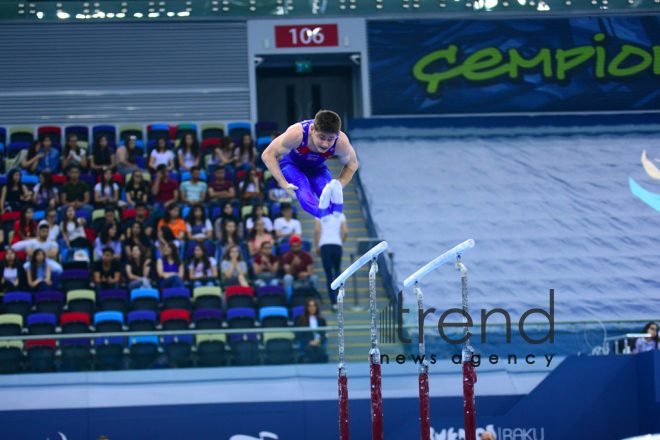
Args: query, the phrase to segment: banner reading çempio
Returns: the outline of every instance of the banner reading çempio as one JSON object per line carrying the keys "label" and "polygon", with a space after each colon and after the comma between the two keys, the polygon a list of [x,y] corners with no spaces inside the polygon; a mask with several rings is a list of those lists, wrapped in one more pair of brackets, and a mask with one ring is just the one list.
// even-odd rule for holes
{"label": "banner reading \u00e7empio", "polygon": [[368,23],[369,57],[372,110],[373,115],[435,114],[507,112],[610,111],[660,109],[660,16],[637,17],[456,21],[377,21]]}

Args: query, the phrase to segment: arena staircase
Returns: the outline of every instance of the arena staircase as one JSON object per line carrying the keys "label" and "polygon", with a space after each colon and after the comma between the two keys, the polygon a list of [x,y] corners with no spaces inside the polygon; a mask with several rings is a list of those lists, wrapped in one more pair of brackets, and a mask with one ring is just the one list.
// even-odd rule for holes
{"label": "arena staircase", "polygon": [[[363,215],[354,182],[351,182],[344,190],[344,212],[346,216],[349,233],[347,240],[343,247],[341,270],[346,269],[351,263],[351,253],[357,260],[357,239],[370,238]],[[359,311],[352,310],[355,306],[353,283],[353,278],[348,279],[346,286],[344,310],[345,325],[370,324],[369,303],[369,289],[368,278],[369,266],[365,265],[356,273],[358,305],[363,310]],[[346,331],[345,336],[345,357],[347,362],[364,362],[368,360],[368,354],[371,346],[370,331],[367,329],[358,331]],[[321,311],[329,325],[337,325],[337,312],[332,310],[327,290],[326,279],[320,256],[314,255],[314,270],[319,278],[319,292],[322,298]],[[302,225],[303,237],[313,242],[315,227],[315,218],[301,209],[298,203],[298,217]],[[377,275],[376,285],[377,289],[377,306],[378,310],[386,308],[390,302],[381,277]],[[395,344],[385,344],[381,342],[379,337],[379,347],[381,354],[386,353],[392,357],[405,352],[399,341]],[[338,342],[337,333],[328,334],[328,352],[331,362],[338,362]],[[342,165],[334,158],[326,162],[334,178],[339,175]]]}

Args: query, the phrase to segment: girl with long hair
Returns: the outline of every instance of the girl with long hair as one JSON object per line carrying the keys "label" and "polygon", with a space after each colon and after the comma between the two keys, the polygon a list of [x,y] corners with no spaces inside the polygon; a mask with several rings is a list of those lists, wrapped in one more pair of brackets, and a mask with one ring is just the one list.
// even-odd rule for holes
{"label": "girl with long hair", "polygon": [[27,281],[26,272],[17,256],[16,251],[10,248],[5,253],[5,257],[0,263],[0,288],[4,293],[26,289]]}
{"label": "girl with long hair", "polygon": [[262,205],[254,206],[251,216],[247,219],[246,223],[246,227],[249,234],[258,220],[263,220],[265,228],[268,232],[273,232],[274,227],[272,222],[270,218],[264,215],[264,208]]}
{"label": "girl with long hair", "polygon": [[7,176],[7,183],[5,187],[4,185],[0,194],[0,214],[12,211],[19,211],[27,202],[31,202],[32,196],[30,192],[25,185],[21,183],[21,172],[17,169],[12,169]]}
{"label": "girl with long hair", "polygon": [[248,133],[242,136],[242,137],[240,146],[236,148],[234,153],[235,161],[235,166],[237,170],[241,170],[255,167],[255,161],[257,154],[257,152],[251,137]]}
{"label": "girl with long hair", "polygon": [[182,171],[191,171],[191,168],[195,166],[200,166],[201,154],[200,146],[197,138],[192,135],[192,133],[186,133],[184,137],[181,140],[180,146],[177,153],[178,157],[179,167]]}
{"label": "girl with long hair", "polygon": [[145,233],[142,223],[135,221],[130,227],[127,232],[127,237],[124,241],[124,251],[126,256],[130,256],[133,248],[136,246],[141,246],[143,255],[146,258],[151,258],[152,254],[152,243]]}
{"label": "girl with long hair", "polygon": [[113,249],[113,259],[120,260],[122,251],[121,243],[119,240],[117,225],[114,223],[107,223],[103,228],[99,237],[96,238],[94,245],[94,249],[97,256],[94,260],[100,260],[104,248],[108,247]]}
{"label": "girl with long hair", "polygon": [[635,345],[633,352],[637,354],[647,351],[658,350],[660,346],[660,339],[658,333],[658,324],[654,322],[648,322],[645,326],[642,332],[650,335],[650,337],[637,339]]}
{"label": "girl with long hair", "polygon": [[167,242],[161,248],[161,258],[158,259],[156,267],[157,275],[160,281],[159,284],[161,288],[180,287],[184,287],[183,276],[184,278],[184,267],[179,257],[179,251],[176,245],[173,243]]}
{"label": "girl with long hair", "polygon": [[[326,351],[323,345],[327,342],[327,338],[324,331],[315,331],[313,332],[296,332],[296,338],[299,342],[306,357],[310,363],[322,363],[327,362],[328,358]],[[326,320],[321,316],[318,301],[314,298],[308,298],[305,304],[304,313],[297,318],[296,323],[297,327],[309,327],[313,328],[324,327],[327,325]]]}
{"label": "girl with long hair", "polygon": [[41,141],[35,140],[31,142],[25,157],[21,162],[21,167],[29,173],[34,174],[36,173],[39,161],[45,157],[45,154],[43,150]]}
{"label": "girl with long hair", "polygon": [[223,223],[222,228],[222,232],[220,240],[220,244],[223,246],[233,245],[237,245],[240,243],[240,239],[237,226],[235,222],[231,220],[228,220]]}
{"label": "girl with long hair", "polygon": [[14,232],[14,236],[12,240],[11,245],[24,240],[34,239],[37,234],[37,224],[34,220],[34,212],[32,207],[26,204],[21,210],[19,221],[15,223]]}
{"label": "girl with long hair", "polygon": [[166,139],[162,138],[158,138],[156,141],[156,147],[151,151],[148,165],[151,171],[154,172],[157,170],[158,166],[162,164],[166,165],[167,171],[170,172],[174,170],[174,154],[168,147]]}
{"label": "girl with long hair", "polygon": [[217,145],[213,152],[213,156],[209,161],[209,165],[213,164],[219,167],[224,167],[228,171],[233,173],[234,169],[234,164],[236,160],[234,153],[234,147],[235,147],[233,139],[230,137],[224,137],[219,145]]}
{"label": "girl with long hair", "polygon": [[196,244],[194,248],[193,258],[190,263],[188,269],[189,280],[193,282],[193,287],[199,287],[203,285],[208,286],[213,286],[217,284],[213,281],[218,279],[217,261],[213,257],[209,257],[208,252],[205,245],[200,244]]}
{"label": "girl with long hair", "polygon": [[93,146],[91,160],[91,168],[92,174],[97,175],[101,173],[106,168],[113,170],[116,168],[116,155],[110,148],[108,144],[107,138],[105,135],[101,135],[96,138]]}
{"label": "girl with long hair", "polygon": [[93,247],[85,232],[86,220],[84,217],[77,217],[75,210],[72,206],[68,206],[65,210],[63,219],[60,225],[60,229],[64,240],[68,249],[71,250],[74,248],[85,248],[89,251],[90,259],[92,256]]}
{"label": "girl with long hair", "polygon": [[187,240],[191,242],[209,244],[211,243],[213,233],[213,229],[210,220],[207,218],[205,209],[199,205],[195,205],[190,211],[186,219],[186,232]]}
{"label": "girl with long hair", "polygon": [[239,184],[239,197],[244,203],[248,204],[257,205],[262,203],[264,198],[265,190],[264,184],[259,177],[257,170],[253,168],[248,168]]}
{"label": "girl with long hair", "polygon": [[236,245],[229,245],[224,249],[223,260],[221,266],[222,274],[225,280],[224,282],[225,286],[230,286],[239,285],[245,287],[249,286],[246,276],[247,276],[247,266],[242,257],[239,247]]}
{"label": "girl with long hair", "polygon": [[146,256],[144,248],[139,245],[135,245],[127,252],[128,256],[128,263],[125,267],[126,273],[128,280],[128,291],[140,288],[151,288],[151,283],[149,279],[151,268],[151,259]]}
{"label": "girl with long hair", "polygon": [[86,151],[77,144],[77,137],[74,133],[67,136],[62,156],[62,169],[64,172],[68,171],[69,166],[76,164],[81,170],[86,170],[88,166],[87,155]]}
{"label": "girl with long hair", "polygon": [[248,242],[248,247],[249,253],[251,257],[255,257],[260,252],[262,244],[266,242],[273,244],[274,242],[273,236],[265,229],[265,225],[263,219],[260,219],[255,222],[255,226],[252,230],[249,235]]}
{"label": "girl with long hair", "polygon": [[59,192],[55,185],[50,171],[42,171],[39,176],[39,183],[36,184],[33,189],[32,201],[35,206],[35,209],[40,210],[45,210],[49,208],[56,208],[59,198]]}
{"label": "girl with long hair", "polygon": [[138,202],[147,203],[149,195],[150,189],[141,171],[137,170],[132,173],[131,178],[125,189],[126,199],[127,205],[135,207]]}
{"label": "girl with long hair", "polygon": [[110,204],[116,204],[119,199],[119,185],[113,181],[113,174],[111,168],[105,168],[101,176],[101,181],[94,186],[94,194],[95,206],[98,208]]}
{"label": "girl with long hair", "polygon": [[136,158],[137,154],[136,147],[136,136],[130,136],[125,139],[124,144],[118,148],[116,154],[117,172],[123,176],[137,170],[141,170],[137,163]]}
{"label": "girl with long hair", "polygon": [[36,249],[32,255],[30,262],[28,264],[27,279],[28,285],[32,291],[42,291],[47,290],[53,285],[51,269],[48,263],[47,265],[45,252],[41,249]]}

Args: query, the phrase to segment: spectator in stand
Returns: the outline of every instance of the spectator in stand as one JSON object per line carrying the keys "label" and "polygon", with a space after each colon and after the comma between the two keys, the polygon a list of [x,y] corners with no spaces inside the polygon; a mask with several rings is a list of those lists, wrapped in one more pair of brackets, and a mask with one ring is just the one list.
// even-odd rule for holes
{"label": "spectator in stand", "polygon": [[78,145],[78,140],[76,134],[68,134],[66,140],[62,156],[62,170],[67,171],[70,165],[76,165],[83,170],[87,170],[88,167],[87,152]]}
{"label": "spectator in stand", "polygon": [[214,179],[209,183],[208,188],[210,206],[222,206],[230,200],[235,198],[236,195],[233,183],[230,179],[226,179],[226,170],[222,167],[217,167],[214,171]]}
{"label": "spectator in stand", "polygon": [[174,243],[180,250],[185,243],[175,238],[173,232],[168,226],[164,226],[157,230],[157,239],[155,243],[156,248],[160,249],[167,243]]}
{"label": "spectator in stand", "polygon": [[26,268],[28,285],[32,291],[42,291],[49,290],[53,284],[51,267],[46,261],[46,253],[41,249],[36,249],[33,254],[30,262],[27,263]]}
{"label": "spectator in stand", "polygon": [[273,187],[269,191],[268,199],[272,203],[291,203],[292,199],[286,191],[286,190],[282,189],[278,181],[273,178],[272,183]]}
{"label": "spectator in stand", "polygon": [[265,228],[268,232],[272,232],[274,229],[273,224],[270,218],[264,216],[264,209],[262,205],[258,205],[253,208],[252,215],[247,219],[246,224],[247,229],[249,234],[254,227],[254,226],[258,220],[263,220]]}
{"label": "spectator in stand", "polygon": [[221,239],[223,236],[223,231],[226,221],[232,221],[238,229],[238,236],[240,237],[242,232],[241,223],[238,216],[234,214],[234,208],[230,203],[226,203],[223,207],[220,216],[215,220],[214,227],[217,239]]}
{"label": "spectator in stand", "polygon": [[280,240],[284,238],[287,239],[295,235],[302,236],[302,230],[300,221],[296,219],[293,219],[293,210],[291,204],[287,203],[283,203],[281,206],[282,217],[277,218],[274,223],[274,228],[277,240]]}
{"label": "spectator in stand", "polygon": [[310,280],[314,288],[317,289],[318,281],[318,276],[314,274],[314,260],[310,253],[303,250],[303,244],[301,238],[297,236],[292,236],[289,241],[291,249],[282,256],[282,262],[285,274],[283,280],[283,284],[286,292],[290,296],[294,280]]}
{"label": "spectator in stand", "polygon": [[164,226],[168,226],[171,231],[174,235],[175,239],[180,241],[184,241],[186,236],[186,225],[185,221],[181,217],[181,210],[177,204],[170,205],[165,214],[158,224],[157,229],[160,229]]}
{"label": "spectator in stand", "polygon": [[135,207],[140,201],[144,204],[148,203],[149,191],[149,187],[143,176],[142,171],[133,171],[131,180],[130,180],[125,189],[126,200],[128,207]]}
{"label": "spectator in stand", "polygon": [[151,259],[146,256],[142,247],[138,245],[134,245],[129,253],[128,263],[125,268],[128,281],[128,289],[129,291],[140,288],[151,288],[150,276],[151,270]]}
{"label": "spectator in stand", "polygon": [[200,166],[201,156],[201,149],[198,141],[191,133],[187,133],[181,140],[180,147],[177,154],[178,158],[179,168],[181,172],[186,171],[192,172],[192,168],[196,166]]}
{"label": "spectator in stand", "polygon": [[5,256],[0,265],[0,288],[3,293],[25,290],[27,287],[27,278],[25,270],[19,260],[15,251],[10,248],[5,252]]}
{"label": "spectator in stand", "polygon": [[245,134],[242,138],[240,146],[235,149],[234,153],[235,163],[235,167],[237,171],[244,170],[255,167],[255,161],[258,153],[249,134]]}
{"label": "spectator in stand", "polygon": [[140,246],[142,249],[142,253],[145,258],[149,258],[153,255],[152,242],[145,233],[143,229],[143,223],[136,221],[131,224],[127,231],[127,237],[124,241],[123,245],[126,256],[130,257],[132,250],[135,246]]}
{"label": "spectator in stand", "polygon": [[642,332],[651,335],[650,337],[646,338],[637,338],[633,352],[633,353],[637,354],[653,350],[658,350],[660,345],[660,340],[658,334],[658,324],[654,322],[648,322],[645,326]]}
{"label": "spectator in stand", "polygon": [[57,223],[57,210],[54,208],[50,208],[46,210],[44,219],[48,223],[49,229],[49,234],[47,240],[57,243],[60,237],[61,232],[61,228]]}
{"label": "spectator in stand", "polygon": [[97,208],[110,204],[116,204],[119,200],[119,185],[113,181],[113,174],[111,168],[105,168],[101,176],[101,181],[95,185],[94,190],[95,196],[94,203]]}
{"label": "spectator in stand", "polygon": [[186,237],[189,242],[193,242],[205,245],[211,245],[211,241],[213,236],[213,228],[210,221],[207,217],[205,209],[200,205],[196,205],[191,210],[186,219]]}
{"label": "spectator in stand", "polygon": [[262,244],[265,242],[269,242],[272,245],[274,242],[273,236],[269,232],[265,230],[265,227],[263,219],[256,220],[255,226],[252,230],[249,235],[248,242],[248,248],[250,257],[254,257],[260,252]]}
{"label": "spectator in stand", "polygon": [[40,249],[44,251],[46,256],[46,260],[52,271],[59,274],[63,271],[62,266],[57,262],[59,251],[58,243],[48,240],[49,234],[49,223],[45,220],[41,220],[39,223],[36,238],[22,241],[16,243],[11,247],[16,251],[24,251],[31,258],[36,250]]}
{"label": "spectator in stand", "polygon": [[64,217],[61,223],[60,229],[64,240],[68,249],[71,251],[75,248],[84,248],[88,250],[90,259],[91,261],[93,247],[85,232],[86,220],[84,217],[78,218],[74,209],[70,205],[64,212]]}
{"label": "spectator in stand", "polygon": [[153,229],[151,221],[147,216],[147,210],[146,205],[142,202],[137,202],[135,208],[136,214],[134,218],[127,220],[126,225],[127,228],[130,228],[134,222],[139,222],[142,226],[142,228],[147,238],[152,236]]}
{"label": "spectator in stand", "polygon": [[280,281],[277,277],[277,275],[279,268],[279,257],[272,254],[273,246],[271,242],[266,241],[261,244],[260,253],[254,258],[253,265],[253,270],[255,277],[254,285],[258,287],[268,284],[273,285],[279,285]]}
{"label": "spectator in stand", "polygon": [[174,154],[168,147],[166,139],[162,138],[156,139],[156,146],[151,152],[148,165],[150,170],[154,171],[158,169],[160,165],[165,165],[168,172],[174,170]]}
{"label": "spectator in stand", "polygon": [[64,206],[73,206],[74,209],[79,210],[85,210],[91,213],[93,209],[90,203],[91,198],[89,188],[87,184],[79,179],[80,175],[80,170],[76,165],[72,165],[70,168],[68,173],[69,181],[62,186],[61,193],[61,204]]}
{"label": "spectator in stand", "polygon": [[152,184],[152,193],[153,193],[156,206],[160,208],[166,208],[172,204],[177,204],[179,197],[179,183],[169,177],[166,165],[159,165],[157,171],[156,177]]}
{"label": "spectator in stand", "polygon": [[184,266],[179,257],[179,251],[176,245],[170,242],[166,242],[161,248],[161,252],[162,258],[158,259],[156,269],[157,275],[160,280],[159,284],[161,288],[184,287],[183,276],[184,278]]}
{"label": "spectator in stand", "polygon": [[[296,332],[296,340],[300,343],[302,352],[310,363],[324,363],[328,361],[328,357],[324,345],[328,339],[324,331],[315,331],[313,332]],[[321,316],[319,306],[317,300],[313,298],[308,298],[305,304],[305,308],[303,314],[299,316],[296,321],[296,326],[301,327],[309,327],[314,329],[327,326],[326,320]]]}
{"label": "spectator in stand", "polygon": [[42,145],[41,141],[37,140],[33,140],[28,149],[27,155],[21,161],[21,168],[26,171],[30,174],[36,174],[39,163],[45,156]]}
{"label": "spectator in stand", "polygon": [[125,141],[123,146],[119,147],[116,152],[117,172],[122,175],[125,176],[130,173],[140,169],[135,158],[137,154],[135,144],[136,140],[136,136],[129,136]]}
{"label": "spectator in stand", "polygon": [[245,287],[249,286],[246,276],[247,276],[247,266],[241,255],[240,248],[236,245],[229,245],[224,249],[223,259],[221,266],[222,275],[224,276],[224,283],[225,287],[239,285]]}
{"label": "spectator in stand", "polygon": [[189,265],[189,280],[193,282],[193,287],[208,286],[215,286],[218,275],[217,262],[214,257],[209,257],[206,247],[200,244],[195,244],[193,258]]}
{"label": "spectator in stand", "polygon": [[223,228],[221,234],[220,240],[220,244],[224,247],[230,245],[239,245],[240,239],[237,226],[235,222],[231,220],[226,220],[223,224]]}
{"label": "spectator in stand", "polygon": [[19,221],[14,224],[14,234],[11,244],[12,248],[17,243],[33,239],[37,237],[37,224],[34,220],[34,212],[32,207],[26,204],[21,210]]}
{"label": "spectator in stand", "polygon": [[249,168],[245,173],[242,180],[239,184],[239,197],[244,204],[257,205],[263,204],[263,199],[265,192],[264,186],[259,177],[257,170],[253,168]]}
{"label": "spectator in stand", "polygon": [[209,161],[209,165],[216,165],[216,167],[223,168],[228,171],[232,171],[233,172],[235,160],[234,153],[234,144],[233,139],[229,137],[226,137],[221,140],[221,143],[214,148],[213,154]]}
{"label": "spectator in stand", "polygon": [[2,187],[2,190],[0,194],[0,214],[4,214],[6,212],[15,212],[20,211],[23,206],[32,201],[32,195],[25,185],[21,183],[21,172],[17,169],[13,169],[8,173],[7,180],[7,185]]}
{"label": "spectator in stand", "polygon": [[331,301],[333,310],[337,310],[336,292],[332,290],[331,285],[332,281],[340,275],[340,268],[342,256],[342,247],[348,235],[347,221],[343,212],[338,219],[331,215],[325,224],[316,218],[314,245],[316,256],[321,256],[326,278],[328,294]]}
{"label": "spectator in stand", "polygon": [[59,191],[55,186],[52,177],[52,173],[48,171],[42,171],[39,176],[39,183],[36,184],[33,189],[32,200],[36,210],[44,210],[50,208],[57,208],[59,197]]}
{"label": "spectator in stand", "polygon": [[203,204],[206,199],[207,186],[206,182],[200,180],[201,170],[199,166],[193,166],[191,172],[191,179],[186,181],[181,184],[181,199],[182,203],[192,206]]}
{"label": "spectator in stand", "polygon": [[52,142],[49,136],[46,136],[41,142],[42,151],[44,156],[39,160],[36,171],[39,172],[46,170],[56,173],[59,171],[60,153],[56,148],[52,148]]}
{"label": "spectator in stand", "polygon": [[120,260],[122,255],[122,249],[121,242],[118,235],[117,229],[117,225],[113,223],[109,223],[104,226],[100,236],[96,238],[94,245],[94,250],[96,255],[94,259],[97,260],[101,258],[105,248],[111,248],[113,252],[113,258],[116,260]]}
{"label": "spectator in stand", "polygon": [[98,226],[97,233],[100,233],[107,225],[111,224],[116,226],[117,230],[117,235],[120,241],[124,241],[124,233],[122,225],[118,220],[118,213],[112,205],[108,205],[105,209],[104,221]]}
{"label": "spectator in stand", "polygon": [[108,145],[107,137],[104,135],[99,135],[93,145],[90,168],[93,175],[97,175],[103,172],[104,169],[108,168],[114,172],[115,168],[117,167],[115,154]]}
{"label": "spectator in stand", "polygon": [[93,277],[97,292],[104,290],[117,289],[121,280],[121,271],[119,262],[114,257],[114,249],[107,247],[102,250],[101,260],[94,263]]}

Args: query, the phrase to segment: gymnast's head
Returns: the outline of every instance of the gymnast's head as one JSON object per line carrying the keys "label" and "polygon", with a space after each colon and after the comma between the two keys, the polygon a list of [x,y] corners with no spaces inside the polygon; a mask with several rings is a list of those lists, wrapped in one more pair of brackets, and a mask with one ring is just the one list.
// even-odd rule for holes
{"label": "gymnast's head", "polygon": [[341,129],[341,119],[337,113],[327,110],[321,110],[315,115],[314,123],[310,127],[310,133],[314,144],[321,152],[325,152],[333,146],[338,136]]}

